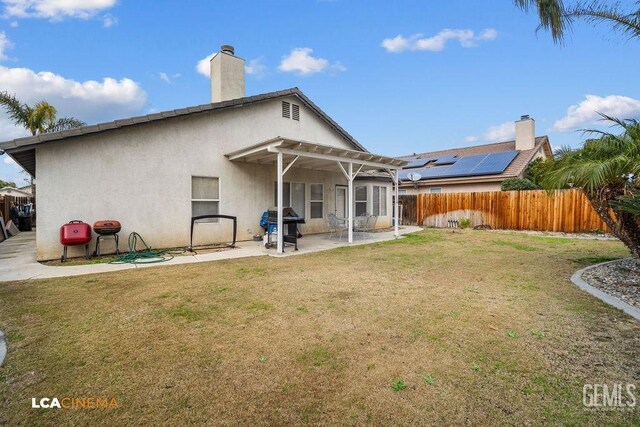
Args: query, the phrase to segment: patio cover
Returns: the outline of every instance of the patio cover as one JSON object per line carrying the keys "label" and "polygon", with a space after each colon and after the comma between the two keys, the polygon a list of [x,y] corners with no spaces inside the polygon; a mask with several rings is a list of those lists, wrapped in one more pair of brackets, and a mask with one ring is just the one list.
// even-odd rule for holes
{"label": "patio cover", "polygon": [[[278,231],[282,230],[283,187],[284,177],[291,167],[336,172],[342,172],[348,182],[348,242],[353,243],[353,179],[361,172],[376,170],[387,171],[393,180],[395,191],[395,199],[393,212],[395,235],[399,237],[398,226],[398,172],[407,162],[400,159],[378,155],[364,151],[351,150],[314,143],[278,137],[225,155],[230,161],[272,165],[276,165],[277,177],[277,195]],[[277,254],[283,253],[283,244],[282,239],[278,238]]]}

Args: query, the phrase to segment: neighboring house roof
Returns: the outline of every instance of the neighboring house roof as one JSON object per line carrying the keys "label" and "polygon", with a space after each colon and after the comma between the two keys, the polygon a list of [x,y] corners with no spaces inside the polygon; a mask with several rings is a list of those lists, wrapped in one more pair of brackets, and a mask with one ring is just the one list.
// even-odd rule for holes
{"label": "neighboring house roof", "polygon": [[32,185],[30,184],[25,186],[19,187],[18,188],[18,189],[29,193],[31,194],[33,192]]}
{"label": "neighboring house roof", "polygon": [[73,129],[56,132],[46,133],[30,137],[20,138],[0,143],[0,149],[6,152],[34,177],[35,175],[35,154],[34,149],[41,144],[68,139],[84,135],[99,133],[126,127],[179,117],[216,111],[234,107],[240,107],[256,103],[283,97],[294,96],[313,111],[357,150],[368,152],[362,145],[308,98],[295,86],[289,89],[215,103],[206,104],[178,109],[91,125]]}
{"label": "neighboring house roof", "polygon": [[[535,145],[533,149],[529,150],[520,150],[502,173],[498,174],[468,176],[445,178],[438,178],[438,177],[422,179],[418,182],[418,185],[437,185],[461,183],[484,182],[500,182],[506,179],[519,177],[523,176],[526,169],[538,152],[542,149],[546,156],[550,157],[552,153],[551,147],[547,136],[540,136],[535,138]],[[504,142],[458,148],[401,156],[399,158],[407,160],[443,156],[456,156],[460,158],[477,155],[512,151],[516,150],[516,144],[514,140]],[[402,185],[411,185],[414,184],[404,180]]]}
{"label": "neighboring house roof", "polygon": [[33,195],[32,194],[26,191],[17,188],[11,187],[2,187],[4,188],[0,188],[0,195],[7,195],[15,197],[30,197]]}

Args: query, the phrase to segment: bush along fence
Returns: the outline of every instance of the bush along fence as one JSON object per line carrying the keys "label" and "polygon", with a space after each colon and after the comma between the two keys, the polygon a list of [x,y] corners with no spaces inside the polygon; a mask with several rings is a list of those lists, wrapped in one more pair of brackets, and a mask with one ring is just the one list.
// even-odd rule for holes
{"label": "bush along fence", "polygon": [[470,193],[449,193],[408,195],[400,196],[399,200],[403,207],[403,224],[417,224],[429,227],[447,228],[452,221],[470,220],[472,227],[484,225],[496,229],[551,231],[572,233],[579,232],[608,231],[608,228],[593,209],[582,191],[574,189],[549,192],[543,190],[482,192]]}

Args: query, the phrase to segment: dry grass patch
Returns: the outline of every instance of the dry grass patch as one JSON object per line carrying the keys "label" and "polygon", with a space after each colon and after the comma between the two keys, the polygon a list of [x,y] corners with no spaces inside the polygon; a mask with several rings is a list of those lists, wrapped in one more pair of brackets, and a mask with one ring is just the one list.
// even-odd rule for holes
{"label": "dry grass patch", "polygon": [[[567,280],[587,259],[625,257],[625,249],[617,242],[559,239],[470,231],[427,230],[400,240],[285,258],[259,258],[143,269],[98,275],[0,284],[0,327],[9,338],[9,356],[0,372],[0,425],[31,424],[237,424],[268,425],[299,424],[519,424],[631,424],[639,422],[638,411],[591,412],[582,407],[583,383],[637,383],[640,376],[640,325],[577,289]],[[30,397],[70,396],[116,396],[120,408],[109,410],[43,411],[30,409]]]}

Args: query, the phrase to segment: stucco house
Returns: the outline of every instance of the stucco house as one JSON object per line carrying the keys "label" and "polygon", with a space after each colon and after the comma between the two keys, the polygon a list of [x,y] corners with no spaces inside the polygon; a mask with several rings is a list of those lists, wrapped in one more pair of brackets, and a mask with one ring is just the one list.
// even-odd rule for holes
{"label": "stucco house", "polygon": [[[406,162],[400,159],[377,155],[369,152],[297,88],[246,97],[244,87],[244,60],[235,55],[233,47],[225,45],[211,60],[211,103],[4,142],[0,147],[37,180],[37,202],[39,218],[36,230],[38,260],[60,258],[59,227],[68,221],[79,219],[91,224],[96,220],[115,219],[122,223],[121,237],[136,230],[155,248],[188,246],[192,216],[207,214],[224,214],[238,217],[238,240],[247,240],[262,232],[259,222],[262,212],[277,206],[278,221],[281,226],[284,207],[291,207],[307,221],[301,228],[302,234],[328,231],[327,214],[332,213],[352,219],[356,211],[378,215],[377,227],[390,227],[398,208],[392,205],[392,193],[397,190],[397,173]],[[231,241],[231,227],[224,221],[196,223],[195,244]],[[385,171],[390,178],[386,180],[369,178],[365,171]],[[77,249],[69,255],[82,255],[82,247]],[[279,240],[277,252],[284,250]]]}
{"label": "stucco house", "polygon": [[536,158],[547,158],[552,156],[552,150],[547,136],[535,136],[535,120],[527,116],[523,116],[515,124],[515,140],[489,144],[414,154],[398,157],[409,162],[400,173],[400,194],[445,193],[500,191],[502,182],[512,178],[523,178],[528,167]]}

